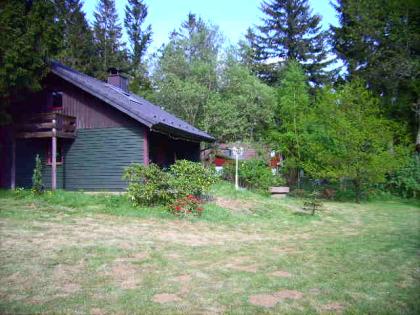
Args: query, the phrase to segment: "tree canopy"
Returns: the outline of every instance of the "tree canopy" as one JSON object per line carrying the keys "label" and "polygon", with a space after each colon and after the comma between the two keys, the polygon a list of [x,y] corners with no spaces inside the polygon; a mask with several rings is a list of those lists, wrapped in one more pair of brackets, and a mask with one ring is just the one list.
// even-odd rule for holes
{"label": "tree canopy", "polygon": [[257,26],[255,30],[249,29],[246,36],[249,45],[242,45],[245,50],[244,56],[263,67],[263,77],[269,82],[276,82],[278,75],[275,71],[270,73],[261,63],[276,63],[280,64],[287,60],[296,60],[301,64],[311,83],[318,85],[331,81],[331,70],[326,70],[333,60],[328,59],[327,33],[321,29],[321,17],[312,13],[307,0],[268,0],[261,3],[261,10],[264,15],[262,19],[262,24]]}

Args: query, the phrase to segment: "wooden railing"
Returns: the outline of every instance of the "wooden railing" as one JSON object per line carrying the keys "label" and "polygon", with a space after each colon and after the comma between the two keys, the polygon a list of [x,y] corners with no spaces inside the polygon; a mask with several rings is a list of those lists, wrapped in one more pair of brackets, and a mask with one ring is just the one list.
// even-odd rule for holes
{"label": "wooden railing", "polygon": [[46,113],[36,114],[21,120],[16,127],[16,137],[21,138],[45,138],[54,136],[58,138],[76,138],[76,118],[72,116],[64,115],[65,114],[50,112],[52,113]]}

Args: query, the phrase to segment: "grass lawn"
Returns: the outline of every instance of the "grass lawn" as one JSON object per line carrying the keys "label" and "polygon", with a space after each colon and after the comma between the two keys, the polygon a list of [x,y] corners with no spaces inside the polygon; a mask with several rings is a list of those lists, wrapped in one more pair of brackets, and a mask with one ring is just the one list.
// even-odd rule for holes
{"label": "grass lawn", "polygon": [[103,196],[66,192],[48,193],[36,198],[24,193],[0,192],[0,313],[14,314],[19,313],[138,314],[314,314],[318,313],[371,314],[420,314],[420,209],[418,204],[400,201],[372,202],[361,204],[328,202],[318,214],[311,216],[300,211],[300,201],[290,198],[279,200],[259,196],[249,192],[235,192],[230,185],[215,186],[216,201],[206,204],[203,217],[195,219],[178,219],[159,208],[136,209],[130,206],[123,196]]}

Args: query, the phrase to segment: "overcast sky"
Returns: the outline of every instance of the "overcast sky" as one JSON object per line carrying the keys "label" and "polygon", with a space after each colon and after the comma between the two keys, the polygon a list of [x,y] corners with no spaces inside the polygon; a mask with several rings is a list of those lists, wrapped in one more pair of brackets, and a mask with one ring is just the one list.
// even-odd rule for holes
{"label": "overcast sky", "polygon": [[[261,17],[260,6],[261,0],[144,0],[148,7],[148,16],[146,21],[146,25],[151,23],[153,32],[153,41],[149,49],[149,53],[153,52],[168,40],[169,33],[174,29],[179,27],[181,23],[185,20],[189,12],[194,13],[206,20],[219,27],[228,44],[236,44],[244,35],[248,27],[259,23]],[[323,17],[322,23],[324,28],[328,28],[330,24],[337,25],[338,22],[333,8],[329,0],[310,0],[313,11]],[[93,23],[93,14],[97,4],[98,0],[84,0],[84,9],[90,22]],[[124,10],[127,0],[115,0],[120,19],[121,25],[124,17]]]}

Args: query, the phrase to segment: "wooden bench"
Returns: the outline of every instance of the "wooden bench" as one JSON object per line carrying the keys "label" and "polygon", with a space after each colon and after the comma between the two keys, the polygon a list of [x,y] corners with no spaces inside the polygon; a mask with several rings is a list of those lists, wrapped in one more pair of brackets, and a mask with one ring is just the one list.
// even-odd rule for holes
{"label": "wooden bench", "polygon": [[270,187],[269,191],[270,191],[272,197],[278,198],[282,198],[286,196],[290,191],[290,187],[280,186],[278,187]]}

